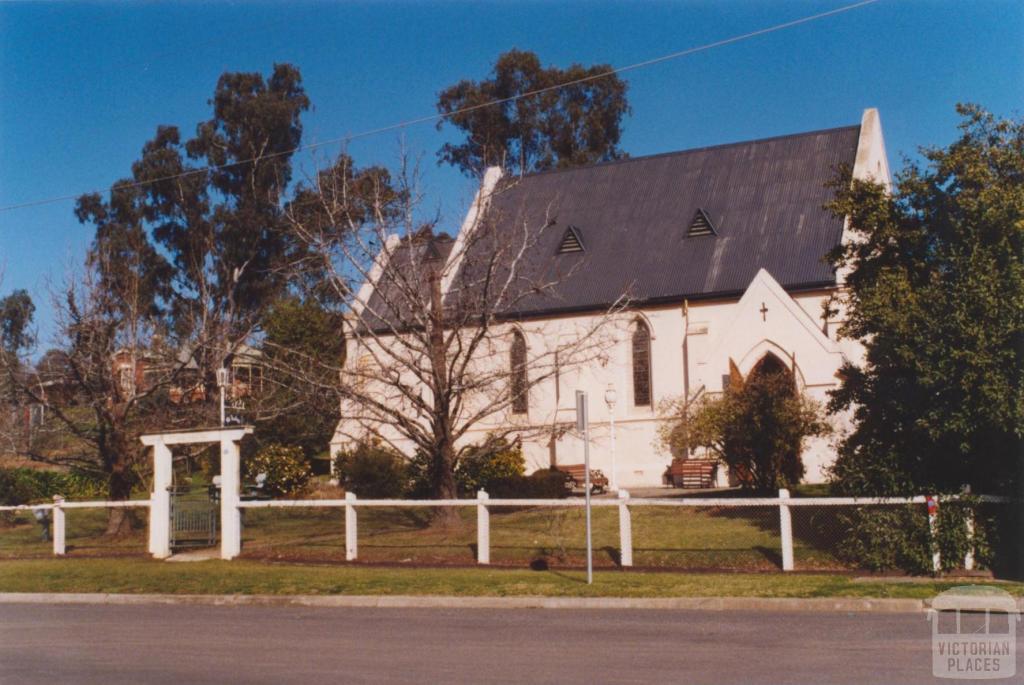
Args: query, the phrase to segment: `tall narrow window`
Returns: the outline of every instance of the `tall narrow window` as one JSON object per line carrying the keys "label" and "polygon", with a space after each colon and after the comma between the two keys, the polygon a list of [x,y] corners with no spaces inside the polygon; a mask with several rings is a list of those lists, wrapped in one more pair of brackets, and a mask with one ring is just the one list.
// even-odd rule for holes
{"label": "tall narrow window", "polygon": [[632,349],[634,404],[638,406],[651,406],[651,338],[649,328],[642,319],[637,319],[632,339]]}
{"label": "tall narrow window", "polygon": [[511,406],[513,414],[525,414],[528,410],[528,386],[527,363],[527,350],[525,338],[521,332],[517,330],[514,334],[510,350],[510,367],[511,379],[510,388],[512,399]]}

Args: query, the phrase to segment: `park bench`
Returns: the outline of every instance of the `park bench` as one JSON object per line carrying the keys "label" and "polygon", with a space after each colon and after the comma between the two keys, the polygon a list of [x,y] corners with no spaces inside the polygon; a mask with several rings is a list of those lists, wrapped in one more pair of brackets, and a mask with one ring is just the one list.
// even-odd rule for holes
{"label": "park bench", "polygon": [[714,486],[715,474],[717,462],[712,460],[696,459],[677,459],[672,462],[667,471],[667,479],[673,487],[688,489],[710,488]]}
{"label": "park bench", "polygon": [[[559,465],[554,467],[567,475],[566,487],[570,490],[585,488],[585,464],[574,464],[572,465]],[[608,478],[598,469],[590,469],[591,493],[602,493],[607,489],[609,482]]]}

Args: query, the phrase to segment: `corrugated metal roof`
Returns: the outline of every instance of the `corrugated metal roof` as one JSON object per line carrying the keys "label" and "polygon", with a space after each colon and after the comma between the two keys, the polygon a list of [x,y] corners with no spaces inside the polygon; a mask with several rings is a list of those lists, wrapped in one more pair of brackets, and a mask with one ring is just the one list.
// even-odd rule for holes
{"label": "corrugated metal roof", "polygon": [[378,331],[388,331],[393,327],[401,329],[422,323],[421,319],[430,312],[430,274],[447,260],[455,241],[446,234],[433,235],[425,233],[410,239],[406,239],[396,247],[390,258],[388,267],[381,275],[360,318],[361,326]]}
{"label": "corrugated metal roof", "polygon": [[[765,268],[786,289],[834,284],[834,273],[823,257],[841,238],[843,222],[822,208],[831,196],[825,184],[834,177],[838,165],[854,163],[860,126],[853,126],[618,161],[589,167],[541,173],[505,181],[492,200],[487,222],[499,236],[514,234],[513,227],[540,227],[553,220],[530,248],[520,280],[527,294],[536,283],[556,283],[553,287],[516,298],[515,314],[529,315],[604,307],[626,294],[636,302],[661,301],[742,292],[760,268]],[[559,255],[559,245],[569,225],[577,227],[586,250]],[[688,229],[697,211],[703,209],[718,234],[688,237]],[[471,249],[466,264],[475,261]]]}

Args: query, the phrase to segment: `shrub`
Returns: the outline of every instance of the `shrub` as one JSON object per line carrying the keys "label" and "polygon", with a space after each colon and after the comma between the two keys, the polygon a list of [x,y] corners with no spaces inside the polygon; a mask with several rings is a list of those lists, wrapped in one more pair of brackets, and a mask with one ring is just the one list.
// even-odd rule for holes
{"label": "shrub", "polygon": [[525,476],[525,464],[520,441],[516,440],[510,442],[504,438],[488,438],[484,443],[467,447],[460,459],[455,471],[456,479],[461,493],[472,495],[481,489],[490,492],[496,482]]}
{"label": "shrub", "polygon": [[[958,501],[940,501],[937,518],[936,535],[934,541],[930,532],[927,513],[923,505],[906,505],[879,507],[865,507],[853,513],[838,515],[845,532],[839,548],[839,556],[844,560],[874,571],[898,569],[914,575],[933,574],[933,552],[939,551],[942,572],[962,568],[965,555],[973,548],[977,567],[990,568],[993,563],[993,548],[997,525],[997,515],[983,515],[976,500],[967,498]],[[975,522],[973,536],[968,534],[967,520],[972,514]]]}
{"label": "shrub", "polygon": [[734,364],[730,364],[730,379],[727,389],[719,396],[704,396],[703,400],[687,405],[675,401],[662,408],[669,416],[659,429],[659,439],[673,454],[684,455],[697,446],[706,448],[726,463],[744,489],[772,492],[798,483],[805,473],[801,454],[806,437],[827,435],[831,427],[821,418],[821,409],[817,402],[799,392],[791,371],[773,355],[766,355],[744,380]]}
{"label": "shrub", "polygon": [[566,485],[568,477],[564,472],[553,469],[541,469],[528,476],[516,475],[492,480],[486,490],[489,496],[493,498],[522,499],[554,499],[567,497],[570,493],[569,489]]}
{"label": "shrub", "polygon": [[839,514],[839,519],[846,532],[839,547],[839,555],[842,560],[873,571],[900,569],[912,574],[926,574],[931,572],[931,557],[927,516],[920,505],[916,505],[879,508],[868,507],[851,513]]}
{"label": "shrub", "polygon": [[302,491],[307,485],[312,475],[312,471],[301,447],[294,447],[271,443],[243,461],[243,478],[248,481],[255,481],[260,474],[266,474],[262,489],[265,494],[272,496],[291,495]]}
{"label": "shrub", "polygon": [[24,468],[0,468],[0,504],[5,506],[27,504],[51,501],[54,495],[61,495],[69,499],[79,499],[102,498],[105,493],[104,484],[99,480],[79,471],[64,472],[40,470]]}
{"label": "shrub", "polygon": [[404,456],[382,445],[377,440],[358,443],[354,449],[341,452],[335,458],[335,473],[346,490],[354,493],[361,497],[390,499],[403,497],[410,490],[410,470],[408,462]]}

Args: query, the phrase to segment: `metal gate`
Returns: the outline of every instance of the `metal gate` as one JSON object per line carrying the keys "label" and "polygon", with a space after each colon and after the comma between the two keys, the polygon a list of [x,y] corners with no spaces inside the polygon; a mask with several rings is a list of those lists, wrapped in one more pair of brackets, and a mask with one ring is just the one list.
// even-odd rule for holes
{"label": "metal gate", "polygon": [[209,492],[184,488],[176,488],[171,491],[170,504],[170,545],[172,550],[190,547],[207,547],[216,545],[219,522],[220,504]]}

